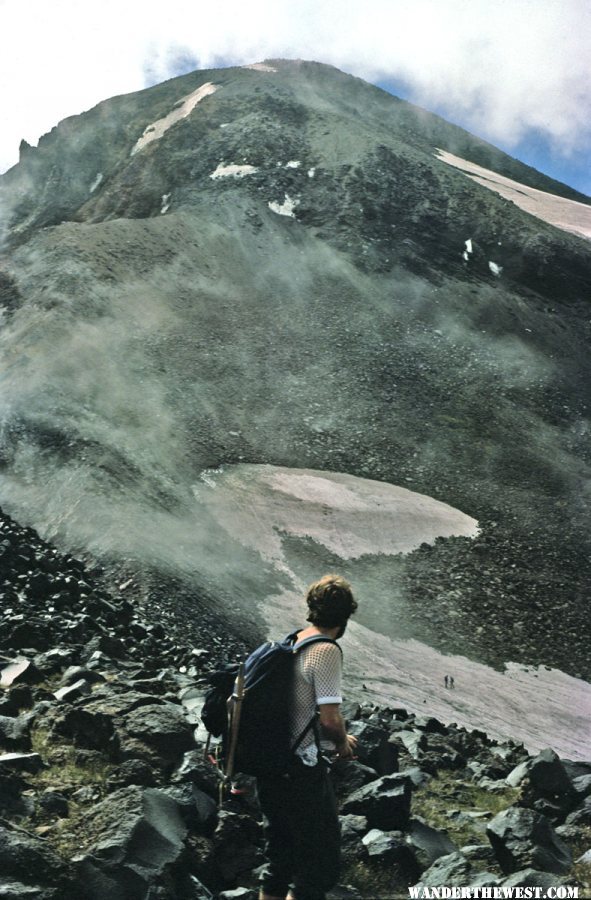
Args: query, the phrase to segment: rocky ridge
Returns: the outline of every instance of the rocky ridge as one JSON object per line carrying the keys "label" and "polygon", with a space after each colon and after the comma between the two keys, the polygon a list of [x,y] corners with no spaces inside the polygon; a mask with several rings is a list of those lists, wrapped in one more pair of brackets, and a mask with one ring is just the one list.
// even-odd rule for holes
{"label": "rocky ridge", "polygon": [[[219,780],[214,766],[203,758],[203,734],[198,715],[207,671],[245,652],[244,644],[204,610],[201,639],[191,645],[173,617],[160,623],[153,603],[151,623],[125,595],[128,584],[110,592],[100,585],[100,574],[42,541],[32,530],[0,517],[0,563],[3,582],[0,637],[0,898],[51,900],[132,900],[146,897],[185,900],[255,898],[256,869],[263,863],[261,833],[253,793],[235,794],[218,807]],[[350,732],[359,738],[359,759],[331,771],[341,806],[344,860],[342,881],[331,898],[407,898],[407,885],[578,885],[584,890],[590,887],[589,850],[591,846],[591,764],[562,761],[549,748],[533,758],[516,742],[497,743],[483,734],[408,713],[405,709],[345,703]]]}

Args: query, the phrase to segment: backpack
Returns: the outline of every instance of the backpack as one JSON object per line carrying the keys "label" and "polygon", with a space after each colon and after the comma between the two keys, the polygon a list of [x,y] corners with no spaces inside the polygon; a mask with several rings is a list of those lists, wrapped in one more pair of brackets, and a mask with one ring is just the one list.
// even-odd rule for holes
{"label": "backpack", "polygon": [[[256,776],[286,773],[292,762],[295,751],[309,731],[315,728],[316,714],[310,721],[294,743],[290,739],[289,707],[288,700],[297,652],[310,644],[320,642],[333,643],[339,646],[335,640],[321,635],[314,635],[302,641],[294,652],[294,644],[298,632],[293,632],[280,641],[266,642],[251,653],[244,664],[244,692],[241,708],[233,769],[238,772]],[[210,734],[222,739],[222,757],[227,762],[229,747],[229,725],[228,700],[232,695],[239,665],[229,665],[210,676],[210,687],[206,695],[201,714],[202,721]]]}

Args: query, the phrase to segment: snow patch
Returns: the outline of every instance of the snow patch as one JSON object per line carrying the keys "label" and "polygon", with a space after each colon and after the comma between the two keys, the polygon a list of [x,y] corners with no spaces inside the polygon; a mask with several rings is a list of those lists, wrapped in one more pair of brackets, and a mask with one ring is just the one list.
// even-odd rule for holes
{"label": "snow patch", "polygon": [[488,262],[489,269],[496,278],[500,276],[503,270],[503,268],[493,261]]}
{"label": "snow patch", "polygon": [[279,70],[273,67],[263,63],[256,63],[252,64],[246,65],[241,68],[253,70],[261,72],[271,73],[275,73]]}
{"label": "snow patch", "polygon": [[[217,486],[216,477],[223,475],[223,467],[221,466],[216,468],[208,468],[202,471],[199,476],[200,481],[208,488],[216,490]],[[200,495],[199,489],[195,484],[192,489],[193,495],[198,499]]]}
{"label": "snow patch", "polygon": [[269,209],[279,215],[295,218],[294,210],[299,204],[299,199],[292,199],[286,192],[284,202],[280,204],[274,201],[269,202],[268,205]]}
{"label": "snow patch", "polygon": [[227,165],[219,164],[214,172],[209,175],[210,179],[217,179],[227,177],[236,177],[241,178],[246,175],[254,173],[258,171],[257,167],[250,165]]}
{"label": "snow patch", "polygon": [[102,181],[104,176],[102,172],[99,172],[96,177],[89,189],[90,193],[92,193],[98,188]]}
{"label": "snow patch", "polygon": [[591,240],[591,206],[561,197],[527,186],[442,150],[437,149],[437,159],[462,171],[468,178],[510,200],[517,206],[530,214],[559,228]]}
{"label": "snow patch", "polygon": [[131,154],[133,156],[154,140],[160,139],[175,123],[188,116],[199,102],[216,91],[218,87],[210,82],[201,86],[190,94],[180,99],[166,116],[146,127],[142,136],[136,143],[132,149]]}
{"label": "snow patch", "polygon": [[170,203],[171,193],[167,194],[163,194],[161,200],[162,200],[161,209],[161,214],[165,214],[170,208]]}
{"label": "snow patch", "polygon": [[[432,542],[439,536],[475,537],[479,530],[476,520],[447,504],[405,488],[341,473],[250,464],[235,464],[216,471],[216,499],[207,500],[208,508],[220,525],[233,537],[269,561],[284,562],[283,541],[285,534],[311,538],[343,559],[355,559],[367,554],[393,555],[412,551],[425,542]],[[211,476],[213,470],[205,470]]]}
{"label": "snow patch", "polygon": [[301,164],[302,163],[298,160],[290,160],[285,164],[285,168],[296,169],[300,168]]}

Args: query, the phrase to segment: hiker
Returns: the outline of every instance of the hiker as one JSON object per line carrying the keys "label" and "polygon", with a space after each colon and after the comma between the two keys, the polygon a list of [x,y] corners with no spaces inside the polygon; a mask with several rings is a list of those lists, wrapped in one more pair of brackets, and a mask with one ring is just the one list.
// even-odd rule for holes
{"label": "hiker", "polygon": [[[328,740],[337,758],[345,760],[353,758],[357,738],[347,734],[339,707],[342,701],[341,689],[342,655],[340,647],[334,642],[344,634],[347,621],[357,607],[349,583],[337,575],[326,575],[309,587],[306,598],[309,624],[297,633],[294,646],[316,635],[322,635],[334,641],[310,643],[297,654],[292,685],[285,703],[289,703],[291,736],[293,744],[306,732],[296,748],[288,775],[262,775],[257,778],[259,800],[263,814],[268,863],[262,877],[259,900],[321,900],[337,880],[340,860],[340,831],[336,803],[326,763],[320,751],[320,738]],[[306,730],[317,709],[319,726]]]}
{"label": "hiker", "polygon": [[455,683],[454,678],[453,676],[449,676],[449,687],[452,689],[456,688],[455,687]]}
{"label": "hiker", "polygon": [[444,678],[444,685],[446,689],[448,688],[449,684],[449,679],[448,675],[445,675]]}

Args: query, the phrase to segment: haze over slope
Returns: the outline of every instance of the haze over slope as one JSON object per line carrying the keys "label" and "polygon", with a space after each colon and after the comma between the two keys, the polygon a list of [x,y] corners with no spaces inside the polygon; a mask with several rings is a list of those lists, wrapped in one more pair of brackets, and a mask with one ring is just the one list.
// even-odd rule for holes
{"label": "haze over slope", "polygon": [[[576,674],[585,674],[588,619],[584,608],[589,573],[588,432],[590,243],[527,213],[437,157],[442,150],[525,185],[585,204],[589,201],[446,122],[326,65],[272,60],[258,67],[197,72],[133,95],[108,100],[87,113],[61,123],[34,149],[23,147],[20,164],[0,179],[0,221],[3,231],[0,295],[6,311],[0,339],[2,366],[2,502],[14,513],[70,547],[115,559],[136,559],[248,610],[266,578],[270,595],[283,575],[266,571],[254,550],[230,539],[193,490],[205,470],[239,462],[343,473],[398,485],[443,501],[480,522],[480,538],[454,538],[394,560],[386,570],[368,556],[346,563],[326,552],[325,561],[345,569],[368,595],[396,599],[402,633],[483,658],[553,662]],[[305,539],[284,541],[291,568],[303,581],[315,572]]]}

